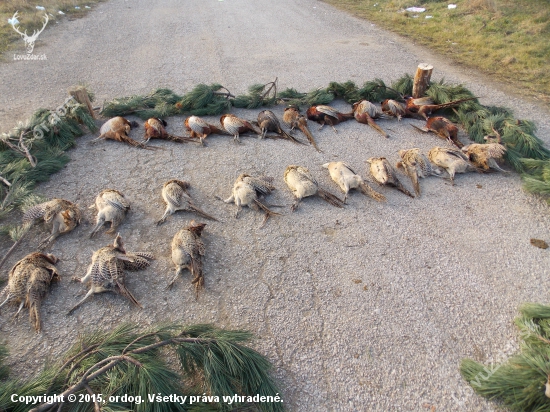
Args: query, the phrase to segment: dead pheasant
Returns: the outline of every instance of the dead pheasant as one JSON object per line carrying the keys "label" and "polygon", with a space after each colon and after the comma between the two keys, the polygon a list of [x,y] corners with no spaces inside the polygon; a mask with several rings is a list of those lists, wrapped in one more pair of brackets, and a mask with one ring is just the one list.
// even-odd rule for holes
{"label": "dead pheasant", "polygon": [[438,110],[453,107],[463,102],[469,101],[477,99],[477,97],[473,97],[457,100],[450,102],[442,104],[434,104],[433,98],[429,97],[414,98],[410,96],[404,97],[406,104],[406,108],[410,113],[414,113],[419,115],[427,119],[429,115]]}
{"label": "dead pheasant", "polygon": [[307,126],[307,119],[304,115],[300,114],[298,106],[291,105],[284,109],[283,121],[290,126],[291,133],[297,126],[307,138],[311,145],[319,152],[321,152],[316,143],[312,135]]}
{"label": "dead pheasant", "polygon": [[481,171],[470,163],[467,156],[460,150],[451,148],[435,147],[428,152],[428,156],[431,162],[440,167],[446,170],[450,178],[452,185],[454,185],[454,177],[456,173],[464,173],[472,171]]}
{"label": "dead pheasant", "polygon": [[132,139],[128,135],[128,134],[132,127],[138,127],[138,125],[135,121],[131,122],[126,119],[122,117],[118,116],[111,119],[104,123],[100,129],[100,136],[92,141],[96,141],[100,139],[104,139],[113,140],[125,143],[135,147],[146,148],[143,144]]}
{"label": "dead pheasant", "polygon": [[144,123],[145,133],[143,143],[145,144],[149,142],[150,139],[160,139],[172,141],[181,143],[193,141],[189,138],[187,138],[173,135],[167,132],[165,128],[167,124],[165,120],[157,118],[150,118]]}
{"label": "dead pheasant", "polygon": [[39,247],[41,248],[46,246],[60,235],[71,231],[80,224],[81,218],[81,212],[77,205],[65,199],[55,199],[36,205],[28,209],[23,216],[23,224],[29,225],[37,219],[42,219],[48,224],[52,224],[52,230],[50,235],[40,243]]}
{"label": "dead pheasant", "polygon": [[175,179],[173,179],[164,183],[162,190],[162,197],[166,204],[166,209],[163,215],[159,221],[157,221],[157,225],[164,223],[167,217],[179,210],[194,212],[206,218],[216,221],[218,220],[196,207],[187,190],[190,186],[188,182]]}
{"label": "dead pheasant", "polygon": [[492,169],[507,173],[498,165],[497,160],[501,160],[506,152],[506,147],[499,143],[493,143],[479,144],[475,143],[462,147],[461,150],[465,153],[472,164],[486,171]]}
{"label": "dead pheasant", "polygon": [[95,204],[89,207],[92,208],[96,208],[98,212],[96,220],[96,225],[90,234],[92,238],[102,226],[107,222],[111,222],[111,228],[105,233],[114,233],[120,223],[121,223],[130,207],[130,203],[121,192],[113,189],[105,189],[96,197]]}
{"label": "dead pheasant", "polygon": [[395,171],[387,159],[383,157],[378,158],[371,158],[366,161],[370,164],[370,172],[374,179],[381,185],[388,185],[396,188],[408,196],[415,198],[404,186],[398,179]]}
{"label": "dead pheasant", "polygon": [[316,195],[320,197],[333,206],[341,208],[344,206],[344,202],[334,195],[319,187],[318,183],[307,168],[301,166],[289,165],[284,172],[284,179],[287,185],[293,193],[296,200],[290,210],[295,211],[303,198]]}
{"label": "dead pheasant", "polygon": [[434,168],[426,156],[420,153],[420,149],[416,148],[405,150],[399,150],[399,154],[402,159],[401,161],[397,162],[396,167],[404,170],[407,175],[410,178],[414,188],[416,196],[420,196],[421,194],[419,181],[418,177],[423,178],[433,175],[438,176],[442,173],[438,169]]}
{"label": "dead pheasant", "polygon": [[0,293],[0,299],[7,297],[0,305],[0,308],[6,304],[13,302],[20,304],[16,317],[25,305],[29,310],[29,320],[37,332],[41,332],[41,324],[40,309],[41,303],[47,292],[51,283],[59,279],[59,274],[55,266],[58,260],[54,255],[35,252],[26,256],[14,265],[8,276],[8,284]]}
{"label": "dead pheasant", "polygon": [[387,133],[374,122],[374,119],[382,118],[383,113],[379,111],[377,107],[373,104],[367,100],[363,100],[353,104],[353,111],[355,119],[360,123],[369,125],[385,137],[388,137]]}
{"label": "dead pheasant", "polygon": [[273,112],[269,110],[262,110],[258,115],[257,121],[260,128],[261,132],[260,138],[265,138],[268,131],[274,132],[279,136],[285,139],[293,141],[295,143],[303,144],[292,136],[284,131],[281,127],[279,121]]}
{"label": "dead pheasant", "polygon": [[253,132],[261,136],[262,132],[258,127],[253,125],[249,122],[245,120],[231,114],[225,114],[220,117],[220,122],[223,128],[229,133],[234,136],[234,142],[240,143],[239,135],[243,133],[249,132]]}
{"label": "dead pheasant", "polygon": [[269,206],[261,201],[261,197],[266,196],[276,189],[271,183],[272,179],[265,177],[254,177],[247,174],[241,174],[234,183],[231,196],[225,200],[221,199],[226,203],[235,203],[237,206],[237,210],[235,216],[237,219],[243,205],[256,210],[262,210],[265,214],[261,227],[263,227],[270,216],[280,214],[274,212],[269,209]]}
{"label": "dead pheasant", "polygon": [[204,139],[211,134],[222,134],[227,135],[229,133],[221,128],[208,123],[199,117],[197,116],[191,116],[185,119],[185,127],[190,133],[191,138],[196,138],[200,139],[201,145],[204,145]]}
{"label": "dead pheasant", "polygon": [[451,122],[447,119],[440,116],[435,116],[427,119],[425,127],[421,128],[414,125],[412,126],[421,131],[426,133],[431,132],[435,134],[441,138],[446,140],[450,143],[460,148],[464,146],[458,138],[458,127]]}
{"label": "dead pheasant", "polygon": [[404,117],[412,117],[412,113],[408,111],[405,104],[395,100],[391,99],[385,99],[381,105],[381,109],[383,113],[389,116],[396,117],[400,121]]}
{"label": "dead pheasant", "polygon": [[91,282],[90,288],[85,297],[74,306],[67,314],[70,314],[91,296],[95,294],[110,291],[125,297],[135,305],[141,307],[139,303],[125,286],[125,270],[135,271],[144,269],[150,265],[150,260],[154,259],[151,254],[144,252],[126,252],[120,235],[117,235],[112,245],[101,248],[92,254],[92,261],[85,276],[81,278],[74,277],[73,280],[83,283]]}
{"label": "dead pheasant", "polygon": [[348,120],[354,118],[354,113],[341,113],[333,107],[325,105],[313,105],[306,111],[307,118],[321,124],[320,131],[326,123],[327,124],[330,125],[337,134],[337,131],[334,126],[335,125]]}
{"label": "dead pheasant", "polygon": [[191,273],[192,277],[192,282],[195,286],[196,299],[200,290],[204,287],[204,283],[202,262],[202,258],[205,254],[205,247],[201,237],[202,232],[206,224],[202,223],[196,223],[193,219],[189,226],[184,228],[177,232],[173,238],[171,246],[172,250],[172,260],[176,267],[176,274],[167,286],[171,288],[184,269],[188,269]]}
{"label": "dead pheasant", "polygon": [[333,181],[338,185],[345,194],[343,202],[346,203],[349,191],[356,188],[360,190],[364,194],[378,201],[386,201],[386,197],[383,195],[375,191],[367,185],[361,177],[352,170],[350,166],[343,162],[331,162],[323,165],[323,167],[327,168]]}

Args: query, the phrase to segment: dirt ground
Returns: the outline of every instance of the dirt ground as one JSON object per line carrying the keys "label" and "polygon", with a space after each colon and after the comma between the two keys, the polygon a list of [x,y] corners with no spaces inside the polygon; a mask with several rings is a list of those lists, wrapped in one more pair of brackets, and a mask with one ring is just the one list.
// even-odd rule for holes
{"label": "dirt ground", "polygon": [[[321,164],[342,159],[366,177],[366,158],[384,156],[395,164],[399,149],[418,147],[425,153],[433,146],[446,144],[435,136],[422,134],[409,126],[416,120],[378,122],[391,136],[387,140],[366,126],[350,121],[338,126],[339,133],[310,124],[322,152],[288,142],[244,136],[242,146],[221,135],[207,138],[208,147],[153,142],[163,150],[145,151],[112,142],[89,143],[98,134],[83,136],[69,153],[72,162],[36,191],[50,198],[63,197],[81,205],[87,221],[72,233],[61,237],[49,250],[60,258],[61,281],[42,304],[43,332],[35,335],[25,316],[13,322],[14,307],[1,311],[0,339],[9,343],[13,373],[26,373],[49,359],[57,359],[79,334],[99,326],[109,328],[129,320],[146,325],[170,319],[184,323],[211,322],[221,327],[250,329],[259,337],[255,347],[272,360],[290,411],[427,411],[434,405],[437,411],[494,411],[497,407],[472,394],[458,372],[459,361],[467,356],[486,363],[518,342],[512,321],[521,302],[549,302],[549,252],[530,246],[529,238],[549,239],[549,209],[543,201],[523,192],[518,174],[458,175],[455,186],[435,177],[421,181],[422,197],[413,200],[390,188],[378,188],[389,199],[384,205],[353,191],[345,208],[337,209],[316,198],[304,200],[295,214],[287,207],[260,229],[262,215],[246,208],[238,219],[234,219],[235,206],[222,203],[215,196],[228,197],[235,178],[242,172],[272,176],[277,188],[269,202],[291,206],[293,199],[282,178],[287,164],[308,166],[323,188],[342,196]],[[34,53],[46,53],[46,61],[14,61],[9,54],[0,66],[0,130],[5,131],[40,107],[54,108],[62,103],[70,86],[83,81],[95,92],[99,102],[165,87],[182,94],[199,83],[221,83],[235,94],[244,93],[250,85],[279,79],[279,88],[293,87],[305,92],[333,81],[364,82],[378,77],[389,83],[423,62],[434,64],[434,79],[465,84],[484,104],[510,106],[518,117],[536,121],[539,137],[549,143],[548,112],[534,101],[526,101],[475,72],[454,65],[371,24],[349,16],[315,0],[258,0],[130,2],[118,0],[100,5],[83,19],[63,22],[41,34]],[[104,188],[120,189],[132,203],[131,211],[119,229],[128,250],[149,251],[157,258],[148,270],[128,274],[127,286],[145,308],[138,310],[120,296],[107,294],[97,296],[67,317],[66,313],[76,302],[82,286],[69,280],[85,273],[93,252],[114,239],[103,232],[92,240],[87,237],[95,218],[89,207]],[[171,238],[194,214],[179,212],[158,228],[155,223],[165,209],[159,192],[164,182],[173,178],[188,180],[197,203],[220,222],[206,221],[205,290],[196,301],[187,271],[170,291],[164,290],[174,272],[170,251]],[[38,225],[5,266],[2,277],[16,261],[34,249],[47,232]],[[183,134],[183,117],[167,119],[171,133]],[[254,121],[259,110],[234,110],[236,114]],[[144,130],[140,126],[131,136],[140,140]],[[343,111],[350,110],[344,102],[333,103]],[[272,109],[281,117],[283,106]]]}

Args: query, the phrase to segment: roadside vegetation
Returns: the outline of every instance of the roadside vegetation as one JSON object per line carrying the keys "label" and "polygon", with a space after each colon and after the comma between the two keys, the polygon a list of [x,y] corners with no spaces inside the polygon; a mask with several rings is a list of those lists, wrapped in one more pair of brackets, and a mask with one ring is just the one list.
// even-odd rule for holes
{"label": "roadside vegetation", "polygon": [[[388,30],[395,32],[446,56],[451,57],[455,62],[477,69],[498,81],[502,81],[514,87],[521,93],[529,95],[550,104],[550,77],[547,72],[550,64],[550,1],[546,0],[535,1],[529,0],[421,0],[416,2],[412,0],[323,0],[327,3],[373,22]],[[405,10],[411,7],[425,8],[425,12],[412,12]],[[449,4],[454,4],[457,8],[448,8]]]}
{"label": "roadside vegetation", "polygon": [[[16,49],[24,49],[24,44],[19,34],[14,31],[8,20],[12,18],[15,12],[18,12],[19,30],[32,35],[34,30],[40,30],[43,25],[43,17],[46,12],[49,18],[48,27],[52,27],[55,21],[66,18],[78,18],[83,16],[96,4],[104,0],[2,0],[0,4],[0,53]],[[36,9],[37,6],[44,9]]]}

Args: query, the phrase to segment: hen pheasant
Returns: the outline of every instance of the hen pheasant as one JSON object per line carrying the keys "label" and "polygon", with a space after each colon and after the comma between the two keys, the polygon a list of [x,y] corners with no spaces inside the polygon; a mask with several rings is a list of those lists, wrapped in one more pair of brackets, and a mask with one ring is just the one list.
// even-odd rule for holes
{"label": "hen pheasant", "polygon": [[330,204],[336,207],[342,208],[344,206],[344,202],[334,195],[319,187],[318,183],[307,168],[305,167],[293,165],[289,165],[284,172],[284,179],[287,185],[293,193],[296,200],[290,210],[295,211],[303,198],[317,195]]}
{"label": "hen pheasant", "polygon": [[55,240],[60,235],[71,231],[80,224],[82,215],[78,206],[70,201],[63,199],[55,199],[36,205],[28,209],[23,216],[23,224],[28,225],[32,224],[37,219],[42,219],[48,224],[52,224],[52,230],[50,235],[40,243],[40,247],[44,247]]}
{"label": "hen pheasant", "polygon": [[431,162],[444,169],[449,175],[452,185],[454,185],[454,178],[456,173],[466,173],[472,171],[480,171],[470,163],[467,156],[460,150],[450,148],[438,147],[434,147],[428,152],[428,156]]}
{"label": "hen pheasant", "polygon": [[190,186],[188,182],[175,179],[165,182],[162,189],[162,195],[163,199],[166,204],[166,209],[163,216],[161,218],[157,223],[158,225],[164,223],[167,217],[179,210],[194,212],[206,218],[217,221],[217,219],[209,215],[197,207],[194,203],[187,190]]}
{"label": "hen pheasant", "polygon": [[81,278],[73,278],[73,280],[83,283],[90,282],[91,286],[84,298],[71,308],[68,314],[70,314],[91,296],[95,294],[110,291],[125,297],[135,305],[141,307],[139,303],[125,286],[125,270],[135,271],[144,269],[150,265],[150,260],[155,259],[151,254],[144,252],[126,252],[120,235],[116,235],[113,244],[102,248],[93,253],[92,257],[92,261],[85,276]]}
{"label": "hen pheasant", "polygon": [[48,290],[51,282],[59,280],[59,274],[55,266],[58,260],[54,255],[35,252],[26,256],[14,265],[9,273],[7,286],[0,293],[0,300],[6,295],[6,299],[0,304],[0,308],[6,304],[13,302],[20,304],[16,317],[25,305],[29,310],[29,320],[34,327],[36,332],[40,332],[41,328],[40,305]]}
{"label": "hen pheasant", "polygon": [[195,286],[196,299],[200,290],[204,287],[204,283],[202,262],[202,258],[205,254],[205,247],[201,237],[202,232],[206,224],[202,223],[196,223],[193,219],[188,226],[178,231],[173,238],[171,246],[172,250],[172,260],[176,267],[176,274],[167,286],[171,288],[184,269],[188,269],[191,273],[192,277],[192,282]]}
{"label": "hen pheasant", "polygon": [[130,208],[130,203],[121,192],[113,189],[105,189],[99,193],[95,201],[95,205],[90,206],[90,208],[96,208],[97,212],[96,225],[90,234],[92,238],[106,222],[111,222],[111,228],[105,233],[114,233],[124,218],[127,212]]}
{"label": "hen pheasant", "polygon": [[396,188],[408,196],[415,198],[404,186],[397,177],[396,173],[394,169],[386,158],[382,157],[378,158],[371,158],[366,161],[370,164],[370,172],[374,179],[381,185],[388,185]]}
{"label": "hen pheasant", "polygon": [[327,168],[332,179],[341,189],[345,194],[343,202],[346,203],[350,189],[359,189],[364,194],[378,201],[386,201],[386,197],[383,195],[375,191],[367,185],[361,177],[352,170],[350,166],[343,162],[331,162],[323,165],[323,167]]}
{"label": "hen pheasant", "polygon": [[426,156],[420,153],[420,149],[416,148],[405,150],[400,150],[399,154],[402,160],[396,163],[397,168],[403,169],[409,178],[410,178],[414,188],[416,196],[420,196],[421,194],[419,178],[424,178],[433,175],[439,176],[441,172],[433,166]]}

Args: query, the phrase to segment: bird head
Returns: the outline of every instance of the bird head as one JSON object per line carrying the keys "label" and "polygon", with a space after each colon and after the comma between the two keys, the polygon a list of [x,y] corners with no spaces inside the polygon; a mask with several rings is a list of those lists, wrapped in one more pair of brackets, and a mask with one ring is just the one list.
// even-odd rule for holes
{"label": "bird head", "polygon": [[113,245],[114,249],[123,253],[126,253],[122,239],[119,233],[117,235],[114,240]]}
{"label": "bird head", "polygon": [[300,109],[298,105],[290,104],[292,105],[287,105],[289,106],[285,108],[284,111],[290,110],[294,110],[298,112],[300,112]]}

